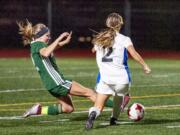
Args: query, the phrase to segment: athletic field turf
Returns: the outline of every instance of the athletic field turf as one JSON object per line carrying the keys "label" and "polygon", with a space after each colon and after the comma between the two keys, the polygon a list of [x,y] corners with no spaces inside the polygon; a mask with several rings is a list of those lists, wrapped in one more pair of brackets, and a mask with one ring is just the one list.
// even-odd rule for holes
{"label": "athletic field turf", "polygon": [[[133,80],[131,89],[132,99],[129,105],[135,102],[141,103],[146,107],[144,120],[138,122],[134,122],[128,119],[126,110],[120,117],[119,125],[115,126],[109,126],[110,108],[105,108],[105,110],[99,118],[95,121],[94,128],[87,132],[84,127],[87,117],[87,109],[94,104],[82,97],[73,97],[74,104],[76,109],[74,113],[68,114],[62,114],[55,116],[48,116],[32,117],[24,119],[20,116],[24,111],[35,103],[39,102],[45,105],[53,104],[57,101],[46,91],[42,85],[38,75],[29,58],[27,59],[0,59],[0,135],[37,135],[41,134],[46,135],[64,135],[68,134],[77,135],[89,134],[98,135],[118,135],[116,134],[125,135],[180,135],[180,60],[150,59],[146,59],[146,61],[152,68],[152,75],[144,75],[139,65],[133,61],[129,59],[129,66],[131,71],[132,79]],[[57,62],[65,76],[71,79],[75,80],[88,87],[94,88],[96,76],[98,71],[96,66],[95,59],[91,58],[74,59],[64,58],[59,58]]]}

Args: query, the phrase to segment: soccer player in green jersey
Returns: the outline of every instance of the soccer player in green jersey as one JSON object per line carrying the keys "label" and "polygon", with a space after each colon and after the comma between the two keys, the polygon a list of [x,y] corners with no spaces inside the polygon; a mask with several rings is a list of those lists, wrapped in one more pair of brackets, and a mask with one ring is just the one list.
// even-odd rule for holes
{"label": "soccer player in green jersey", "polygon": [[[85,97],[89,99],[93,102],[95,102],[96,98],[96,93],[91,89],[85,87],[78,83],[77,82],[66,79],[58,68],[54,58],[53,51],[60,48],[65,45],[69,43],[71,38],[72,32],[69,33],[67,32],[62,33],[56,40],[49,45],[48,44],[48,43],[50,39],[50,32],[48,28],[43,24],[39,23],[33,26],[32,23],[31,24],[28,20],[25,22],[18,22],[19,30],[19,34],[23,35],[22,36],[23,41],[24,45],[29,45],[30,43],[31,51],[31,56],[33,63],[37,70],[44,85],[51,95],[52,95],[58,99],[58,104],[56,105],[46,106],[42,106],[40,103],[36,104],[26,111],[23,116],[26,117],[33,115],[40,115],[38,114],[45,115],[56,115],[62,113],[68,113],[73,112],[74,108],[71,98],[71,95],[77,96],[81,96]],[[110,107],[112,107],[112,101],[108,100],[106,105]]]}

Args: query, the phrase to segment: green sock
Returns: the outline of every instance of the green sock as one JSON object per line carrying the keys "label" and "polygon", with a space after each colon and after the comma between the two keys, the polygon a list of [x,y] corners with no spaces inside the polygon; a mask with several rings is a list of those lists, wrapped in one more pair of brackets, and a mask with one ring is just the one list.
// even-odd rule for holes
{"label": "green sock", "polygon": [[113,105],[113,101],[110,99],[108,99],[105,103],[105,107],[111,107],[112,109]]}
{"label": "green sock", "polygon": [[42,107],[42,109],[41,114],[48,115],[57,115],[61,113],[62,113],[62,109],[61,104],[53,104],[55,105],[46,106]]}

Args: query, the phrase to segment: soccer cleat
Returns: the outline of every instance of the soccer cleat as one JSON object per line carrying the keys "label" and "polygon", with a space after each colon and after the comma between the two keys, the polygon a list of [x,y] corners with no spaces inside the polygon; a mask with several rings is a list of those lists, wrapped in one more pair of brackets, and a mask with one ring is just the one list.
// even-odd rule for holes
{"label": "soccer cleat", "polygon": [[33,115],[37,115],[41,114],[41,106],[42,108],[41,104],[38,103],[34,105],[23,114],[24,119],[25,118]]}
{"label": "soccer cleat", "polygon": [[116,124],[117,119],[113,117],[111,117],[110,120],[110,125],[116,125],[117,123]]}
{"label": "soccer cleat", "polygon": [[130,101],[130,97],[128,93],[125,97],[124,95],[123,101],[120,107],[121,112],[123,112],[126,106],[129,102]]}
{"label": "soccer cleat", "polygon": [[92,111],[89,116],[87,121],[86,124],[85,128],[87,129],[91,129],[93,127],[93,123],[96,117],[96,112],[94,111]]}

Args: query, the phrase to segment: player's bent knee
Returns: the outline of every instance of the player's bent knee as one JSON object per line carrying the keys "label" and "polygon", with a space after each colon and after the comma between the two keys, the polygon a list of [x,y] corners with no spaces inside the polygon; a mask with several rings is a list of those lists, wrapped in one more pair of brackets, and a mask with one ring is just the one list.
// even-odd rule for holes
{"label": "player's bent knee", "polygon": [[71,106],[66,106],[62,108],[64,113],[70,113],[74,111],[74,108]]}

